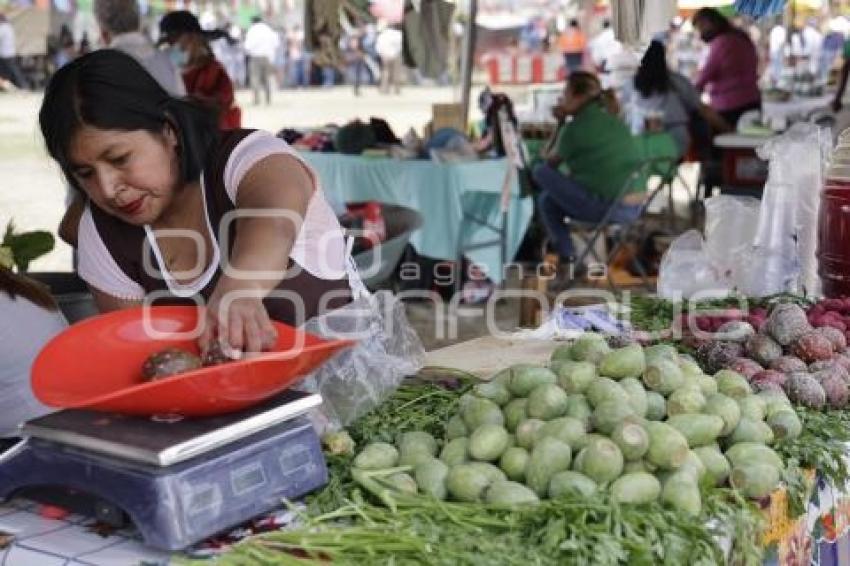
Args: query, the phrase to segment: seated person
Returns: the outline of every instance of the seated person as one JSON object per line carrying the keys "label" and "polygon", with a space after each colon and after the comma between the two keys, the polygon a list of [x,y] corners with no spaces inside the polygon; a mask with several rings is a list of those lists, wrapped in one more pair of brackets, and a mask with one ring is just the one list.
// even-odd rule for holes
{"label": "seated person", "polygon": [[633,88],[627,89],[628,102],[626,106],[627,119],[633,134],[641,134],[647,132],[668,132],[676,143],[679,156],[684,156],[692,142],[690,129],[692,116],[700,116],[715,131],[729,131],[730,127],[716,111],[701,102],[699,94],[693,85],[684,76],[669,69],[667,65],[665,49],[661,42],[653,41],[643,56],[633,82]]}
{"label": "seated person", "polygon": [[0,357],[3,361],[0,368],[0,451],[9,443],[5,440],[17,436],[17,426],[26,421],[50,412],[50,408],[39,403],[34,396],[30,382],[30,372],[35,359],[45,344],[68,325],[48,291],[39,284],[0,265]]}
{"label": "seated person", "polygon": [[[633,137],[624,123],[606,108],[615,106],[605,99],[611,95],[602,90],[597,76],[583,71],[575,71],[568,77],[562,98],[552,112],[560,122],[571,116],[571,120],[561,125],[545,163],[537,166],[533,175],[541,191],[537,201],[542,220],[559,255],[570,262],[573,258],[573,249],[568,225],[564,222],[565,216],[576,221],[599,222],[619,194],[625,182],[640,163],[640,155]],[[632,221],[640,212],[645,189],[625,196],[613,212],[612,221]],[[563,164],[568,168],[565,173],[559,169]]]}

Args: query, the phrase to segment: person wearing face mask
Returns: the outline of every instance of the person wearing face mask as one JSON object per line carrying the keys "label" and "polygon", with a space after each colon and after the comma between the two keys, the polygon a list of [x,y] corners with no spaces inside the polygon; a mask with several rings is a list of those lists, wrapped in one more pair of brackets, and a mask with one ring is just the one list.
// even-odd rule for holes
{"label": "person wearing face mask", "polygon": [[[617,116],[617,104],[611,93],[602,89],[598,77],[586,71],[575,71],[569,75],[562,97],[552,112],[561,125],[551,145],[546,162],[536,167],[532,175],[541,190],[537,205],[544,225],[560,257],[568,262],[573,262],[573,248],[568,224],[564,222],[565,217],[583,222],[597,222],[601,220],[628,178],[641,161],[638,148],[628,128]],[[616,222],[633,220],[639,213],[644,197],[643,191],[626,195],[617,205],[610,220]]]}
{"label": "person wearing face mask", "polygon": [[761,96],[758,84],[758,56],[756,48],[746,32],[735,27],[718,10],[711,8],[702,8],[695,13],[692,20],[703,41],[709,44],[709,53],[704,65],[699,72],[695,85],[699,91],[707,91],[710,97],[710,104],[734,129],[739,119],[747,110],[761,110]]}
{"label": "person wearing face mask", "polygon": [[225,69],[215,57],[209,44],[209,40],[228,36],[221,30],[203,31],[198,20],[192,13],[184,10],[168,12],[159,22],[160,42],[169,46],[167,51],[172,61],[181,71],[188,95],[214,107],[219,117],[219,126],[223,129],[239,128],[241,124],[241,111],[235,103],[233,84]]}

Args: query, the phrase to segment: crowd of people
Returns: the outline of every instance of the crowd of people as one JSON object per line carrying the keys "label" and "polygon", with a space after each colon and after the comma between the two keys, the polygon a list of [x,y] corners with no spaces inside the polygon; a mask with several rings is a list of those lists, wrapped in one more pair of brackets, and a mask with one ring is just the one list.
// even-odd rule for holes
{"label": "crowd of people", "polygon": [[[384,93],[399,93],[401,84],[406,81],[401,63],[402,47],[402,33],[400,27],[380,19],[374,23],[360,25],[344,30],[338,45],[342,63],[337,65],[320,65],[305,40],[305,31],[299,23],[289,26],[273,25],[256,15],[246,29],[224,20],[219,21],[210,13],[202,13],[198,17],[182,9],[177,19],[169,12],[154,20],[144,17],[132,2],[119,2],[134,21],[133,33],[138,31],[137,42],[145,35],[155,47],[163,47],[163,38],[174,24],[191,27],[181,30],[188,32],[183,49],[200,44],[187,38],[202,38],[206,44],[202,49],[218,62],[234,88],[252,88],[255,103],[270,103],[273,91],[280,88],[295,88],[311,86],[331,86],[343,83],[359,86],[365,84],[377,86]],[[96,48],[108,46],[103,37],[91,39],[86,30],[76,40],[68,24],[62,24],[57,37],[48,37],[46,75],[50,75],[75,58]],[[15,50],[15,30],[4,14],[0,14],[0,90],[38,87],[37,81],[22,73]],[[94,13],[102,37],[104,32],[101,14]],[[174,63],[182,63],[178,56]],[[194,19],[189,25],[187,17]]]}
{"label": "crowd of people", "polygon": [[[245,29],[210,11],[204,11],[198,17],[198,26],[207,36],[208,47],[236,88],[251,87],[255,103],[270,102],[274,89],[352,84],[356,94],[362,84],[378,86],[383,93],[398,93],[403,82],[418,80],[416,73],[406,73],[402,63],[402,31],[398,24],[389,25],[385,20],[344,27],[337,46],[340,56],[334,64],[328,64],[309,47],[304,27],[300,24],[279,25],[256,17]],[[850,17],[839,15],[832,18],[810,17],[788,29],[781,21],[771,25],[733,21],[755,44],[763,86],[792,90],[820,91],[843,53],[846,39],[850,36]],[[567,72],[587,68],[599,71],[603,86],[610,86],[618,66],[628,65],[634,54],[618,42],[609,21],[600,17],[570,19],[560,12],[532,17],[516,35],[516,40],[504,49],[524,53],[548,52],[561,54]],[[692,80],[705,59],[708,48],[691,20],[676,17],[663,35],[668,61],[673,70]],[[103,44],[85,32],[75,38],[68,26],[63,25],[57,37],[48,41],[49,72],[53,72],[75,57]],[[13,26],[0,13],[0,80],[11,86],[26,87],[27,81],[16,62]],[[161,36],[158,17],[144,16],[138,29],[155,41]],[[451,34],[462,35],[462,26],[455,21]]]}
{"label": "crowd of people", "polygon": [[[846,40],[850,38],[850,18],[840,14],[833,17],[801,17],[789,28],[780,18],[772,22],[752,22],[736,18],[731,21],[734,26],[742,30],[754,44],[759,61],[759,75],[763,77],[763,86],[791,90],[804,88],[817,92],[826,84],[829,73],[841,58]],[[602,83],[608,85],[610,72],[632,56],[616,39],[608,19],[594,18],[584,20],[564,18],[562,14],[551,14],[531,19],[520,32],[517,41],[504,49],[520,53],[536,53],[545,52],[562,54],[567,72],[582,68],[591,68],[601,71]],[[701,32],[696,27],[693,20],[677,17],[670,24],[669,29],[658,36],[666,43],[668,62],[673,70],[689,78],[694,79],[707,54],[707,44],[700,41]]]}

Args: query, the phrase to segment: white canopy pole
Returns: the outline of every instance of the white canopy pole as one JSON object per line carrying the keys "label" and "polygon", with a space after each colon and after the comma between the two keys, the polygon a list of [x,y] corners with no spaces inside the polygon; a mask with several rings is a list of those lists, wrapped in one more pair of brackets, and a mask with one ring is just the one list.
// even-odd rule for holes
{"label": "white canopy pole", "polygon": [[461,67],[461,104],[464,128],[468,122],[470,98],[471,94],[472,73],[474,64],[474,55],[476,39],[476,21],[478,4],[477,0],[470,0],[469,5],[469,11],[464,40]]}

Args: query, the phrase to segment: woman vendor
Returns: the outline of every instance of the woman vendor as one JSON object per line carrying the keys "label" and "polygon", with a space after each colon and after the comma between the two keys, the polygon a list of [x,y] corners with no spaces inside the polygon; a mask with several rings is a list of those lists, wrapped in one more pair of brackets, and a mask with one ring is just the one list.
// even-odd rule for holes
{"label": "woman vendor", "polygon": [[38,120],[50,155],[57,161],[69,182],[88,197],[78,234],[79,274],[89,285],[101,312],[135,306],[156,295],[194,300],[206,306],[206,327],[199,341],[204,353],[215,339],[240,352],[260,352],[275,340],[272,318],[295,326],[345,305],[364,290],[350,258],[340,225],[323,195],[319,180],[302,159],[283,141],[263,131],[240,130],[218,131],[215,116],[195,102],[171,97],[133,58],[116,50],[100,50],[78,58],[58,71],[48,85]]}

